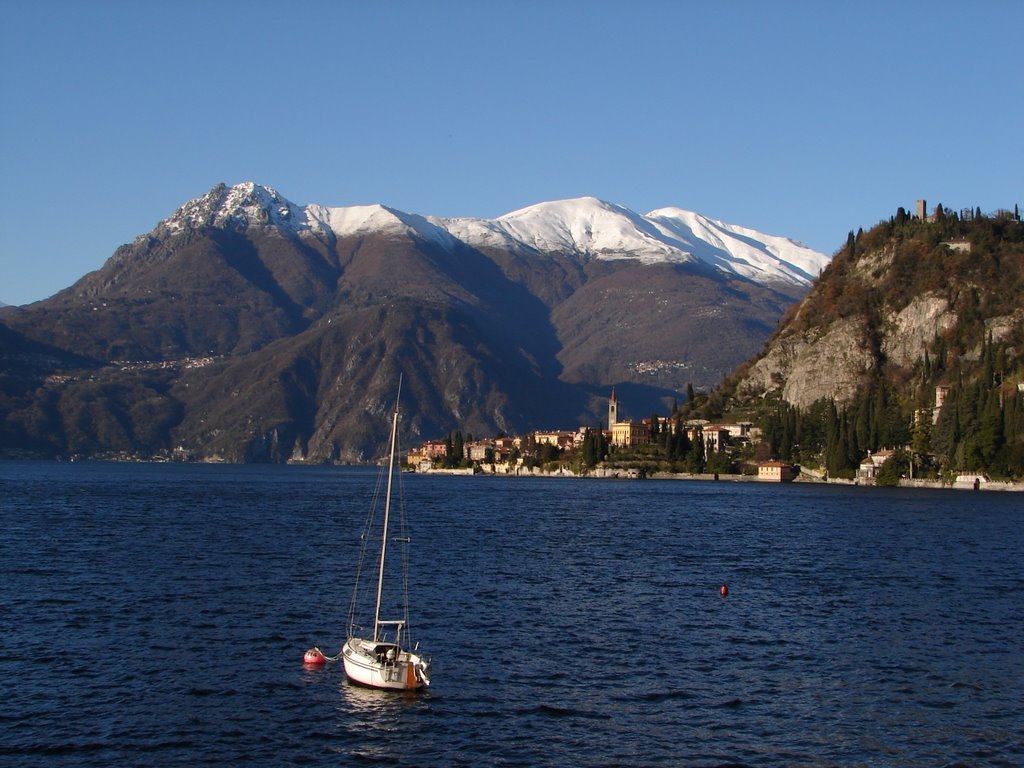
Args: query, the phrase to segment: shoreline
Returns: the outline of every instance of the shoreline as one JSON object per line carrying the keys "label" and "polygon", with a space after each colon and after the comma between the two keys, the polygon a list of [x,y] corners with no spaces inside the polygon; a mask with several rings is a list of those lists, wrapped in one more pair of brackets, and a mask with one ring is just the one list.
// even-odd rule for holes
{"label": "shoreline", "polygon": [[[521,468],[515,472],[478,471],[471,469],[438,469],[416,470],[414,474],[478,477],[505,477],[619,480],[651,480],[756,483],[767,485],[810,484],[844,486],[869,488],[876,487],[875,483],[861,480],[823,479],[812,474],[803,473],[789,482],[765,480],[753,475],[733,474],[702,474],[657,472],[644,476],[637,469],[619,468],[599,468],[583,474],[579,474],[564,468],[552,471]],[[986,481],[975,487],[972,483],[964,482],[949,483],[939,480],[905,479],[899,480],[898,488],[1002,492],[1024,492],[1024,482],[996,481]]]}

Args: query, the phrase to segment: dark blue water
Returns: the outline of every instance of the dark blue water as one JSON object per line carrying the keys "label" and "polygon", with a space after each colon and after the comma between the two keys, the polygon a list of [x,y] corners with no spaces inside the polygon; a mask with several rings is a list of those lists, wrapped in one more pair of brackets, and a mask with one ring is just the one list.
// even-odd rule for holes
{"label": "dark blue water", "polygon": [[358,534],[376,477],[372,471],[302,468],[0,463],[0,763],[21,766],[193,765],[620,766],[999,766],[1024,764],[1024,495],[683,482],[406,477],[414,546],[411,585],[416,635],[434,660],[433,685],[425,695],[381,693],[350,687],[339,664],[304,669],[301,654],[315,643],[334,653],[342,643]]}

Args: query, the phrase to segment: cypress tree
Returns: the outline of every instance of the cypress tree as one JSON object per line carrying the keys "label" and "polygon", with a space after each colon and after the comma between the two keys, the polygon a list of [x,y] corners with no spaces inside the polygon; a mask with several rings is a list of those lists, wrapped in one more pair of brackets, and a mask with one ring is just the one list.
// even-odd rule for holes
{"label": "cypress tree", "polygon": [[688,472],[698,474],[704,471],[706,464],[706,459],[704,441],[698,438],[690,442],[690,446],[686,458],[686,467]]}
{"label": "cypress tree", "polygon": [[922,410],[917,412],[917,416],[914,423],[913,435],[911,443],[914,454],[918,456],[924,456],[932,451],[931,438],[931,430],[932,422],[929,410]]}
{"label": "cypress tree", "polygon": [[998,393],[990,390],[981,411],[979,418],[977,444],[978,454],[983,466],[990,466],[1003,445],[1003,427],[1002,410],[999,405]]}
{"label": "cypress tree", "polygon": [[582,461],[585,467],[594,467],[597,463],[596,452],[596,448],[593,437],[592,430],[587,429],[584,435],[582,446]]}
{"label": "cypress tree", "polygon": [[691,442],[686,428],[682,425],[681,421],[677,421],[677,426],[674,444],[674,457],[677,459],[684,459],[688,454],[691,447]]}
{"label": "cypress tree", "polygon": [[[865,400],[861,400],[857,405],[853,431],[850,442],[850,448],[854,449],[858,458],[871,448],[871,428],[870,409],[869,402]],[[848,456],[852,455],[848,451]]]}

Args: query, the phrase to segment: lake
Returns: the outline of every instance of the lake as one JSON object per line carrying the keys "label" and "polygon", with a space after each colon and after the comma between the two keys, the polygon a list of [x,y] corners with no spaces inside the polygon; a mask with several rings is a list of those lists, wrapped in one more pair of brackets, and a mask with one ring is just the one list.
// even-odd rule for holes
{"label": "lake", "polygon": [[132,765],[667,766],[1004,766],[1024,764],[1024,495],[1008,493],[676,481],[404,476],[412,537],[412,622],[422,651],[433,658],[433,685],[420,695],[378,692],[350,686],[339,663],[304,668],[301,655],[313,644],[336,654],[344,638],[359,533],[377,474],[368,468],[0,462],[0,680],[0,764],[82,766]]}

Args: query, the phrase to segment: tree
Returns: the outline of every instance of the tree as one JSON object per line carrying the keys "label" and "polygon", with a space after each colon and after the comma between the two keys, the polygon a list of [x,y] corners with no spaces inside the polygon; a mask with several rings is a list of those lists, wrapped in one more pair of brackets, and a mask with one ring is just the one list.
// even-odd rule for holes
{"label": "tree", "polygon": [[893,453],[880,467],[876,476],[876,484],[880,486],[897,486],[907,467],[909,467],[910,458],[905,451],[900,450]]}
{"label": "tree", "polygon": [[998,392],[990,391],[980,412],[978,429],[977,444],[978,454],[983,468],[990,467],[1003,444],[1003,417],[998,398]]}
{"label": "tree", "polygon": [[582,445],[582,461],[585,467],[593,467],[603,460],[607,452],[606,442],[602,430],[597,430],[587,429],[585,433]]}
{"label": "tree", "polygon": [[700,439],[691,440],[691,446],[685,458],[685,466],[687,471],[696,474],[703,473],[706,466],[706,459],[704,441]]}
{"label": "tree", "polygon": [[931,429],[932,425],[932,419],[930,410],[926,409],[921,409],[916,415],[911,443],[914,454],[918,456],[924,455],[932,451]]}
{"label": "tree", "polygon": [[717,451],[711,453],[707,458],[705,471],[709,473],[720,474],[732,473],[734,468],[732,457],[725,451]]}
{"label": "tree", "polygon": [[691,449],[691,443],[686,429],[681,419],[677,418],[675,422],[674,431],[671,436],[672,440],[670,449],[666,452],[670,461],[681,460],[686,458]]}

